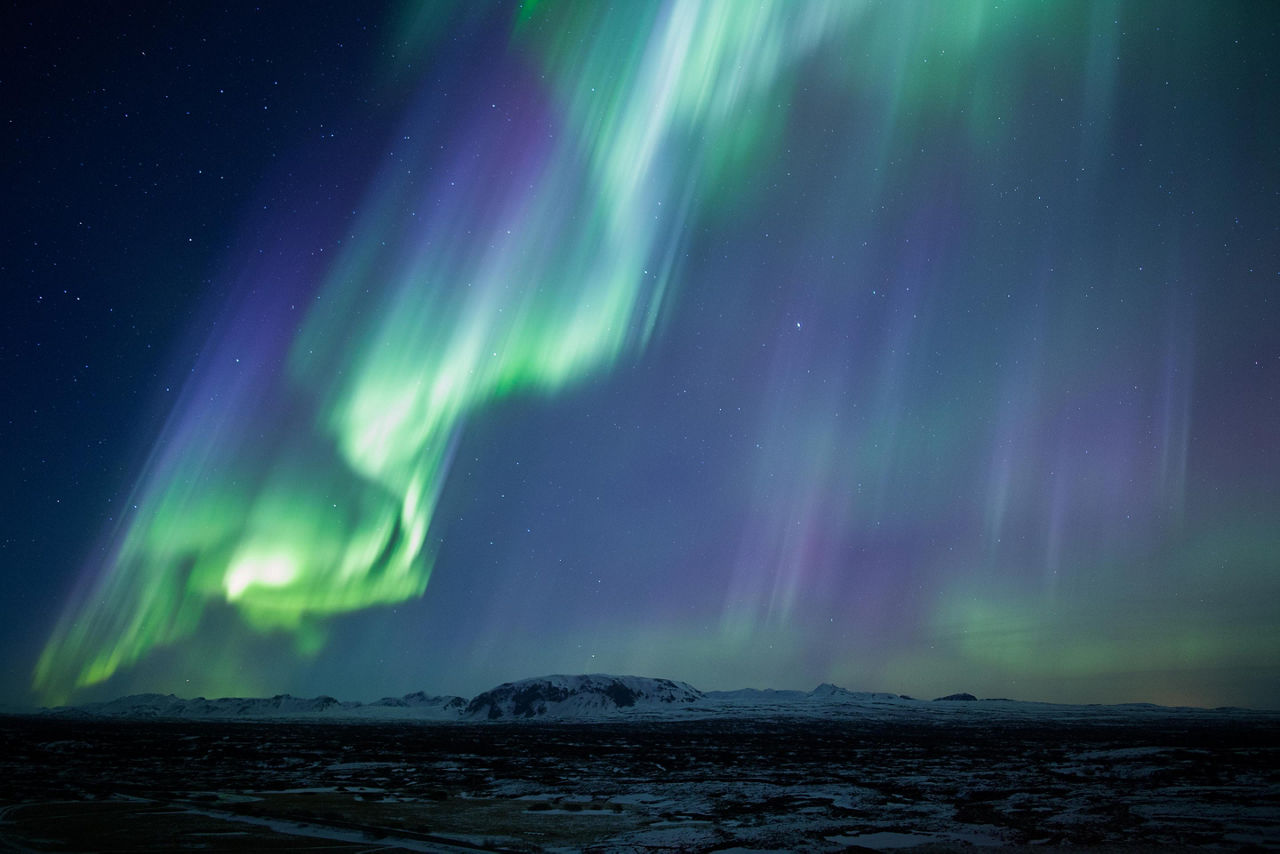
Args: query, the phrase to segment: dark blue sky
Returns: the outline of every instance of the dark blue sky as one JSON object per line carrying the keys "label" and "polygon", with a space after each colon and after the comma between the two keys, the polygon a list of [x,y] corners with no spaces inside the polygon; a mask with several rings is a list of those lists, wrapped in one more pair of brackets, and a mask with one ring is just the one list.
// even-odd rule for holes
{"label": "dark blue sky", "polygon": [[1256,4],[812,4],[763,4],[758,20],[714,4],[500,4],[451,10],[132,7],[132,12],[35,6],[6,12],[2,90],[10,219],[3,232],[0,364],[4,380],[3,697],[18,704],[151,690],[190,694],[475,692],[502,680],[550,672],[630,672],[683,679],[703,688],[844,686],[931,695],[960,690],[1037,699],[1277,706],[1280,578],[1280,200],[1274,16]]}

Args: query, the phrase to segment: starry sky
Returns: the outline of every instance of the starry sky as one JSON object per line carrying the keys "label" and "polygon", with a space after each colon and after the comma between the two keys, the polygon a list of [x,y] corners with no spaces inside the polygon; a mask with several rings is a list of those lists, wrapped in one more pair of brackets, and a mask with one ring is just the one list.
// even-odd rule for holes
{"label": "starry sky", "polygon": [[1052,701],[1280,706],[1280,94],[1275,11],[1260,3],[725,0],[606,3],[531,1],[478,4],[135,4],[113,9],[34,4],[5,11],[1,81],[7,224],[0,235],[1,391],[0,702],[23,707],[156,691],[198,696],[326,693],[355,700],[422,690],[470,695],[505,680],[556,672],[609,672],[681,678],[703,688],[843,686],[933,696],[954,691]]}

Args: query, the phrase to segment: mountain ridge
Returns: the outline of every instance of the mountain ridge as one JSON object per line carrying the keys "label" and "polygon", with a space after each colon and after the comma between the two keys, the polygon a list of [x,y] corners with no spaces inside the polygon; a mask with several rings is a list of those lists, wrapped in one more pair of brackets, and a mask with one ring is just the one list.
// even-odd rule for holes
{"label": "mountain ridge", "polygon": [[422,691],[365,702],[340,700],[327,694],[309,698],[280,693],[271,697],[183,698],[173,694],[147,693],[123,696],[112,700],[39,710],[41,715],[68,717],[146,719],[274,720],[403,720],[431,722],[576,721],[627,719],[685,719],[715,717],[834,717],[952,720],[994,716],[1032,718],[1052,716],[1089,719],[1110,716],[1189,714],[1280,716],[1280,712],[1228,708],[1210,709],[1159,706],[1147,703],[1076,705],[977,697],[967,693],[950,694],[928,701],[889,692],[858,692],[826,682],[811,690],[745,688],[731,691],[702,691],[687,683],[669,679],[596,673],[573,675],[556,674],[506,682],[468,698],[454,695],[434,695]]}

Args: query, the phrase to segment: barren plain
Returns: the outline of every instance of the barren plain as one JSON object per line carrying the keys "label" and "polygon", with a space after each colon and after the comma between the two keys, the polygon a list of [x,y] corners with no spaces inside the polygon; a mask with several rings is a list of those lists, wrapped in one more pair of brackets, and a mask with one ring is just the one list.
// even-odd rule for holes
{"label": "barren plain", "polygon": [[1246,851],[1280,849],[1280,735],[1273,718],[1158,718],[1057,723],[1041,720],[742,718],[642,721],[478,723],[134,720],[12,716],[0,718],[0,849],[54,851],[268,850],[385,851],[492,851],[963,850],[975,847]]}

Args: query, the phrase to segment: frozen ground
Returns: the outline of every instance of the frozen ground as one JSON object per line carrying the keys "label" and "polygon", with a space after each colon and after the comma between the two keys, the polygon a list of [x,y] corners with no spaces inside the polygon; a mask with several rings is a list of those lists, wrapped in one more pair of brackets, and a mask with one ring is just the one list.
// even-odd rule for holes
{"label": "frozen ground", "polygon": [[906,708],[866,695],[843,715],[766,714],[769,703],[753,697],[751,713],[722,696],[721,710],[665,720],[619,717],[589,722],[466,722],[149,720],[44,716],[0,718],[0,850],[231,850],[434,851],[479,850],[552,851],[967,850],[975,846],[1248,850],[1280,849],[1280,732],[1275,715],[1120,707],[1085,709],[992,703],[918,704]]}

